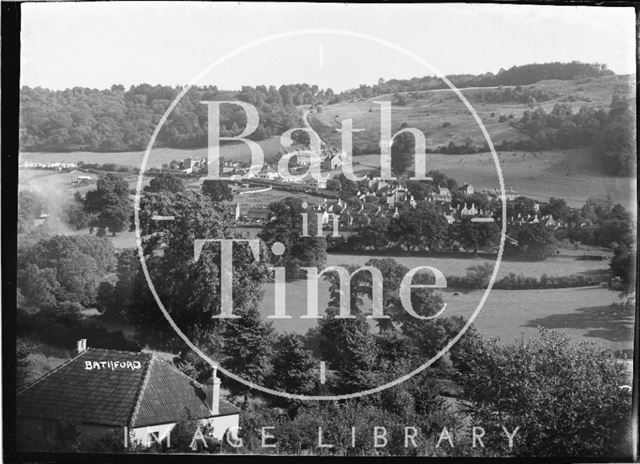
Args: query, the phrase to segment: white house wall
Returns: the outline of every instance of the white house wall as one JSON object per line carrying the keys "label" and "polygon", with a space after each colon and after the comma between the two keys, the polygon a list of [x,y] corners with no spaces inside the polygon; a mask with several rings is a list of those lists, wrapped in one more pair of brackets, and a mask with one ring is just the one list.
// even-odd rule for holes
{"label": "white house wall", "polygon": [[219,440],[222,440],[226,431],[230,428],[234,428],[239,426],[239,414],[233,414],[231,415],[214,417],[210,419],[206,419],[201,422],[209,422],[213,427],[213,437]]}
{"label": "white house wall", "polygon": [[[137,442],[146,447],[151,446],[154,442],[159,441],[166,444],[167,435],[169,435],[177,423],[169,423],[157,425],[140,427],[131,430],[131,438],[132,442]],[[212,436],[218,440],[222,440],[227,429],[239,426],[239,414],[233,414],[225,416],[218,416],[207,419],[203,419],[199,421],[202,425],[209,423],[213,428],[213,432]],[[157,440],[150,436],[153,434],[157,436]]]}
{"label": "white house wall", "polygon": [[156,440],[150,434],[157,434],[158,441],[165,442],[167,436],[172,430],[175,427],[176,423],[167,423],[169,424],[164,424],[135,428],[131,430],[131,438],[132,444],[136,442],[146,447],[151,446]]}

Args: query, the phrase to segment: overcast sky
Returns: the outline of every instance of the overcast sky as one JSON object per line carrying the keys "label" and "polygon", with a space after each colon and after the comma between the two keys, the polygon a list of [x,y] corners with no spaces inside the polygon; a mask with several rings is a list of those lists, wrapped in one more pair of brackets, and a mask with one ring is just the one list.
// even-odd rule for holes
{"label": "overcast sky", "polygon": [[[337,29],[375,36],[415,53],[444,74],[496,72],[500,69],[525,63],[573,60],[604,63],[617,74],[635,73],[635,18],[633,8],[561,6],[472,5],[257,4],[167,3],[134,2],[114,3],[23,3],[22,22],[21,81],[23,85],[62,89],[76,86],[107,88],[117,83],[127,86],[141,83],[179,85],[188,83],[214,61],[246,44],[271,35],[303,29]],[[199,83],[211,83],[225,89],[236,89],[242,85],[273,84],[304,82],[339,91],[382,78],[403,78],[435,74],[431,70],[395,50],[368,40],[331,34],[311,33],[306,35],[268,41],[236,55],[204,76]]]}

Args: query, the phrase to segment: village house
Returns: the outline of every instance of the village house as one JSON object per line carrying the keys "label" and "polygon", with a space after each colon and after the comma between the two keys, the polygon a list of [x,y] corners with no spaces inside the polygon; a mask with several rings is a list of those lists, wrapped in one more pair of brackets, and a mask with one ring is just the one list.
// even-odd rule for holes
{"label": "village house", "polygon": [[[236,169],[237,168],[241,167],[241,163],[237,161],[227,160],[223,160],[222,162],[222,166],[226,168]],[[204,158],[204,159],[206,163],[206,158]]]}
{"label": "village house", "polygon": [[208,166],[208,161],[206,157],[202,157],[200,160],[191,158],[190,157],[184,159],[179,165],[181,171],[186,174],[191,174],[195,172],[199,172],[204,169]]}
{"label": "village house", "polygon": [[213,428],[212,437],[222,439],[227,429],[239,426],[239,409],[221,397],[220,382],[215,370],[210,380],[203,385],[190,378],[170,363],[151,353],[86,348],[86,339],[78,342],[78,354],[22,390],[17,396],[17,437],[19,449],[26,451],[46,451],[55,446],[58,434],[65,424],[72,423],[77,429],[81,442],[89,444],[113,433],[122,433],[122,447],[126,448],[136,444],[146,447],[156,442],[170,443],[170,434],[177,423],[187,419],[195,420],[202,424],[209,423]]}
{"label": "village house", "polygon": [[321,163],[321,169],[331,171],[336,169],[342,165],[346,154],[343,152],[336,153],[330,152],[324,158]]}
{"label": "village house", "polygon": [[309,166],[311,161],[311,151],[307,149],[301,147],[297,147],[290,152],[285,149],[284,154],[288,154],[293,155],[292,158],[298,166]]}
{"label": "village house", "polygon": [[442,203],[450,203],[452,200],[452,195],[449,189],[445,187],[438,187],[437,192],[428,194],[431,201]]}
{"label": "village house", "polygon": [[[461,218],[472,217],[476,216],[478,213],[477,208],[476,210],[475,204],[472,203],[470,208],[467,205],[467,203],[465,203],[463,208],[460,211],[460,216]],[[459,204],[458,207],[460,206]]]}
{"label": "village house", "polygon": [[93,183],[95,179],[91,176],[83,175],[79,176],[78,176],[76,180],[71,182],[71,185],[75,186],[79,186],[88,185]]}
{"label": "village house", "polygon": [[264,180],[276,180],[280,179],[280,175],[278,171],[278,170],[273,167],[269,166],[267,166],[261,170],[257,175],[257,178]]}
{"label": "village house", "polygon": [[[508,189],[505,188],[505,196],[507,201],[511,201],[516,199],[518,196],[518,192],[514,191],[512,187]],[[494,191],[496,197],[500,197],[500,189],[496,188]]]}

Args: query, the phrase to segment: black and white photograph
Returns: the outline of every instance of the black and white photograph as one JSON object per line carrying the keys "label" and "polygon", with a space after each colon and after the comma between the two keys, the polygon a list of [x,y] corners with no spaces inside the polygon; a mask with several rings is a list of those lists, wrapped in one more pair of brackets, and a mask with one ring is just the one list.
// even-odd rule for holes
{"label": "black and white photograph", "polygon": [[3,428],[5,462],[97,462],[216,459],[297,459],[301,456],[448,459],[504,458],[578,462],[636,462],[638,458],[637,307],[637,5],[486,3],[395,4],[239,2],[31,2],[2,4]]}

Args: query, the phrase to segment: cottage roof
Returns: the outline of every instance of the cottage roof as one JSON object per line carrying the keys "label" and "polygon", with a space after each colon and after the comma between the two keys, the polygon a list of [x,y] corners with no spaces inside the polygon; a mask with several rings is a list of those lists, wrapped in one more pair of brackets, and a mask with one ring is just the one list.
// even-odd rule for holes
{"label": "cottage roof", "polygon": [[[48,373],[20,392],[17,397],[17,413],[19,417],[74,420],[85,423],[113,426],[127,426],[134,427],[175,422],[185,419],[186,412],[193,419],[213,417],[206,403],[205,387],[184,374],[173,365],[151,353],[108,350],[90,348]],[[224,399],[220,399],[219,415],[237,414],[240,410]],[[104,362],[107,367],[87,369],[87,363]],[[126,362],[140,364],[140,369],[126,368]],[[125,367],[110,368],[110,363],[125,363]]]}

